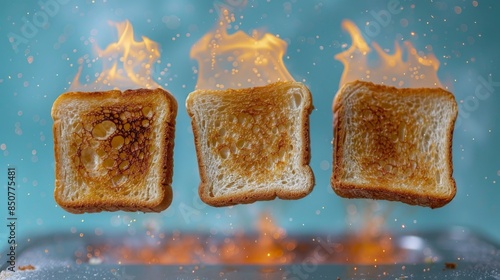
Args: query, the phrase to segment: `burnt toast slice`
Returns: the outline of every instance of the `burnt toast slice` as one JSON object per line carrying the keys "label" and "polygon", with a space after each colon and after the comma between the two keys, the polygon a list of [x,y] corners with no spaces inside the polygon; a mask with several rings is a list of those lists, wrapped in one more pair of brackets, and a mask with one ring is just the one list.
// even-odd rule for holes
{"label": "burnt toast slice", "polygon": [[456,184],[453,178],[452,151],[452,140],[454,125],[458,112],[456,101],[452,93],[440,88],[407,88],[403,89],[359,81],[344,84],[336,95],[333,103],[334,123],[334,157],[331,183],[334,191],[340,196],[348,198],[361,198],[382,199],[435,208],[443,206],[452,200],[456,193]]}
{"label": "burnt toast slice", "polygon": [[162,89],[138,89],[122,91],[116,90],[98,92],[67,92],[58,97],[53,105],[52,110],[55,158],[55,185],[54,196],[58,205],[72,213],[78,213],[122,210],[127,211],[158,212],[167,208],[172,201],[173,151],[177,102],[171,94]]}
{"label": "burnt toast slice", "polygon": [[303,84],[295,82],[279,82],[260,87],[223,90],[198,90],[191,93],[186,100],[187,111],[192,120],[192,125],[201,181],[198,189],[201,200],[212,206],[225,206],[249,203],[262,200],[271,200],[277,197],[283,199],[299,199],[310,193],[314,185],[314,175],[309,165],[310,157],[309,116],[313,109],[311,93]]}

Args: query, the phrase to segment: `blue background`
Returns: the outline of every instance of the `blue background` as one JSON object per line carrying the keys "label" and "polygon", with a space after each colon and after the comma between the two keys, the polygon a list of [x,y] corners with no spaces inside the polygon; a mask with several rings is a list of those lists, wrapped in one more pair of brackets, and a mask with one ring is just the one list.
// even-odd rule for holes
{"label": "blue background", "polygon": [[[482,80],[500,81],[500,36],[498,32],[500,3],[494,1],[454,1],[398,1],[403,11],[391,15],[390,22],[365,39],[378,42],[383,48],[393,48],[395,40],[410,40],[418,50],[426,51],[430,47],[441,63],[439,77],[454,94],[460,105],[460,121],[455,130],[453,145],[454,176],[457,183],[457,195],[449,205],[435,210],[395,202],[355,200],[343,199],[334,194],[330,187],[333,130],[331,106],[344,66],[332,57],[351,45],[351,37],[340,28],[342,19],[350,19],[363,29],[366,24],[377,25],[374,13],[386,10],[391,1],[249,1],[243,9],[233,5],[239,1],[101,1],[60,0],[57,11],[47,18],[48,24],[40,28],[15,49],[9,39],[13,34],[22,35],[23,18],[32,21],[35,14],[43,11],[36,1],[1,2],[0,14],[0,148],[0,217],[0,226],[6,219],[7,211],[6,186],[8,165],[17,167],[17,209],[19,242],[35,239],[39,235],[57,232],[98,234],[126,231],[131,234],[148,230],[169,232],[178,231],[232,234],[238,231],[253,231],[261,214],[272,217],[277,225],[286,229],[289,234],[316,233],[339,233],[355,230],[367,221],[362,218],[363,209],[368,209],[376,217],[385,217],[383,228],[398,233],[443,229],[456,225],[466,226],[500,243],[500,148],[499,106],[500,98],[500,84],[493,86],[487,96],[480,98],[474,95]],[[215,25],[218,17],[217,6],[231,6],[240,18],[240,29],[249,32],[254,28],[278,35],[289,44],[284,61],[293,78],[305,83],[312,91],[315,108],[311,116],[311,165],[316,177],[316,188],[306,198],[295,201],[277,200],[223,208],[213,208],[202,204],[197,195],[199,177],[190,123],[184,105],[185,98],[196,86],[196,62],[188,57],[192,45]],[[161,60],[155,66],[155,78],[161,78],[160,84],[174,94],[179,103],[174,154],[173,203],[167,210],[158,214],[130,213],[122,212],[75,215],[60,209],[53,199],[54,179],[54,166],[51,107],[55,99],[68,88],[78,69],[78,59],[87,54],[93,55],[89,38],[94,37],[101,49],[117,39],[116,30],[107,21],[131,20],[137,40],[144,35],[161,45]],[[0,248],[6,246],[7,228],[0,227]],[[93,72],[100,70],[97,63]]]}

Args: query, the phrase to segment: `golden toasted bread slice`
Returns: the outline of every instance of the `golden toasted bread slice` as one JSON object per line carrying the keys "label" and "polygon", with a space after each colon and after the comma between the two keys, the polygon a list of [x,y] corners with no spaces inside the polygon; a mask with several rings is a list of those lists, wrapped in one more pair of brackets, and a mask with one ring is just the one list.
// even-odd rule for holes
{"label": "golden toasted bread slice", "polygon": [[57,203],[67,211],[75,213],[124,210],[124,211],[158,212],[164,210],[170,205],[172,198],[171,186],[173,171],[173,155],[175,120],[177,112],[177,102],[171,94],[161,89],[150,90],[146,89],[122,91],[115,90],[100,92],[68,92],[58,97],[52,107],[56,175],[54,196]]}
{"label": "golden toasted bread slice", "polygon": [[254,202],[260,200],[270,200],[278,197],[282,199],[297,199],[306,196],[314,187],[314,177],[309,164],[310,159],[309,116],[313,109],[311,94],[305,86],[296,82],[278,82],[267,86],[234,90],[198,90],[191,93],[186,102],[187,111],[192,119],[192,124],[201,180],[199,188],[199,195],[204,202],[213,206],[224,206]]}
{"label": "golden toasted bread slice", "polygon": [[456,185],[452,175],[452,136],[458,111],[454,95],[440,88],[399,89],[367,82],[355,81],[344,85],[336,96],[333,104],[334,120],[334,162],[331,183],[335,192],[342,197],[382,199],[403,202],[408,204],[426,206],[433,208],[444,206],[454,198],[456,191]]}

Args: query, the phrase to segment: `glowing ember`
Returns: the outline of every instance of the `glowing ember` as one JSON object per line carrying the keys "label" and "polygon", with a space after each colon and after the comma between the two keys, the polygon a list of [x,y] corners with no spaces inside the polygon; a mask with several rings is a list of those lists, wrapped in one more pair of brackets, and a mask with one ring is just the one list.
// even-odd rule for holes
{"label": "glowing ember", "polygon": [[355,204],[351,204],[347,207],[348,219],[353,225],[360,225],[355,228],[353,232],[346,234],[341,243],[336,246],[338,252],[345,255],[345,263],[368,264],[394,264],[405,258],[404,252],[394,244],[391,234],[385,231],[384,226],[390,213],[393,208],[383,207],[385,203],[381,202],[366,200],[368,201],[360,201],[357,208]]}
{"label": "glowing ember", "polygon": [[[352,44],[350,48],[343,52],[336,55],[335,58],[344,64],[344,71],[342,75],[339,87],[348,82],[356,80],[370,81],[376,83],[406,88],[413,87],[442,87],[436,72],[439,70],[439,62],[433,54],[419,54],[410,42],[404,42],[404,50],[406,51],[407,59],[403,60],[404,52],[399,44],[395,41],[394,54],[387,54],[377,43],[373,42],[371,49],[363,38],[360,31],[355,24],[348,20],[342,22],[342,28],[348,32],[352,38]],[[373,47],[380,59],[378,65],[372,65],[369,60],[369,54]]]}
{"label": "glowing ember", "polygon": [[109,243],[93,246],[86,246],[86,252],[75,254],[84,257],[86,262],[108,262],[126,264],[196,264],[200,263],[211,264],[282,264],[291,263],[296,258],[294,250],[297,246],[297,241],[287,239],[285,231],[274,224],[268,215],[262,215],[257,225],[259,233],[251,235],[237,234],[230,236],[209,236],[186,234],[175,232],[171,235],[160,234],[149,241],[126,245],[114,245]]}
{"label": "glowing ember", "polygon": [[70,88],[71,91],[82,90],[92,91],[116,89],[153,88],[157,88],[162,87],[151,79],[151,69],[160,56],[158,44],[146,37],[142,37],[142,41],[135,41],[134,36],[133,28],[129,21],[118,23],[109,22],[117,28],[119,38],[118,41],[109,45],[102,51],[96,44],[94,47],[103,69],[95,81],[91,83],[82,85],[79,81],[82,70],[81,66]]}
{"label": "glowing ember", "polygon": [[[134,264],[190,265],[195,264],[240,265],[276,265],[312,262],[319,264],[345,263],[366,264],[394,264],[400,262],[405,262],[412,253],[395,245],[392,236],[376,233],[371,230],[365,234],[353,234],[337,236],[287,236],[285,230],[277,226],[268,214],[264,213],[256,223],[257,232],[249,234],[239,233],[230,236],[218,235],[205,235],[174,232],[170,234],[160,233],[154,236],[146,236],[142,238],[135,236],[128,240],[116,239],[105,241],[100,244],[86,245],[84,251],[79,251],[75,253],[77,263],[99,264],[103,263]],[[414,262],[418,260],[413,256]]]}
{"label": "glowing ember", "polygon": [[292,252],[296,245],[296,241],[292,240],[286,240],[286,232],[274,224],[270,217],[266,215],[261,215],[258,225],[258,235],[254,238],[248,238],[251,236],[238,235],[233,238],[226,238],[220,249],[220,256],[223,263],[268,264],[281,264],[290,263],[293,258]]}
{"label": "glowing ember", "polygon": [[198,79],[196,88],[201,89],[211,89],[242,88],[267,85],[267,84],[279,81],[289,81],[293,79],[284,65],[282,58],[286,50],[287,45],[285,41],[269,33],[260,34],[255,30],[251,37],[240,30],[232,34],[228,34],[227,30],[230,23],[234,22],[234,15],[224,9],[221,14],[223,18],[219,20],[218,26],[212,31],[206,34],[192,47],[190,56],[198,61],[199,67]]}
{"label": "glowing ember", "polygon": [[[167,236],[163,235],[147,242],[139,242],[137,237],[125,244],[115,244],[111,241],[99,244],[87,245],[84,252],[79,251],[75,253],[77,263],[103,264],[152,264],[175,265],[207,264],[230,265],[272,265],[301,263],[313,260],[318,264],[347,264],[372,265],[406,263],[409,255],[414,253],[395,246],[391,236],[387,235],[380,236],[374,239],[363,238],[353,235],[338,236],[338,239],[330,240],[324,237],[314,237],[308,236],[275,238],[277,237],[270,237],[266,240],[257,235],[247,235],[239,234],[225,237],[221,236],[208,236],[197,234],[183,234],[177,232]],[[424,262],[424,258],[415,260],[419,262]]]}

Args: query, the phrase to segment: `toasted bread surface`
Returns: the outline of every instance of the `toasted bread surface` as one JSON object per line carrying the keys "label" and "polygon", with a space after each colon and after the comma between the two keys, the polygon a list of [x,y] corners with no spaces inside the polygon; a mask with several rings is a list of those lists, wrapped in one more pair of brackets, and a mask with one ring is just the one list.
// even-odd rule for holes
{"label": "toasted bread surface", "polygon": [[54,196],[57,203],[68,212],[76,213],[125,210],[126,211],[158,212],[167,208],[172,201],[173,151],[177,102],[171,94],[161,89],[139,89],[122,91],[114,90],[102,92],[68,92],[58,97],[52,107],[56,176]]}
{"label": "toasted bread surface", "polygon": [[198,90],[191,93],[186,102],[187,111],[192,119],[192,124],[201,180],[199,191],[200,198],[206,203],[213,206],[224,206],[254,202],[260,200],[270,200],[278,197],[282,199],[298,199],[308,194],[314,186],[314,177],[310,166],[309,115],[312,111],[312,98],[308,89],[298,82],[278,82],[267,86],[233,90]]}
{"label": "toasted bread surface", "polygon": [[453,178],[452,153],[452,137],[458,110],[454,95],[447,91],[439,88],[400,89],[366,82],[356,81],[344,85],[335,97],[333,106],[334,118],[334,159],[331,183],[334,190],[340,196],[350,198],[366,198],[390,200],[434,208],[443,206],[452,200],[456,193],[456,184]]}

